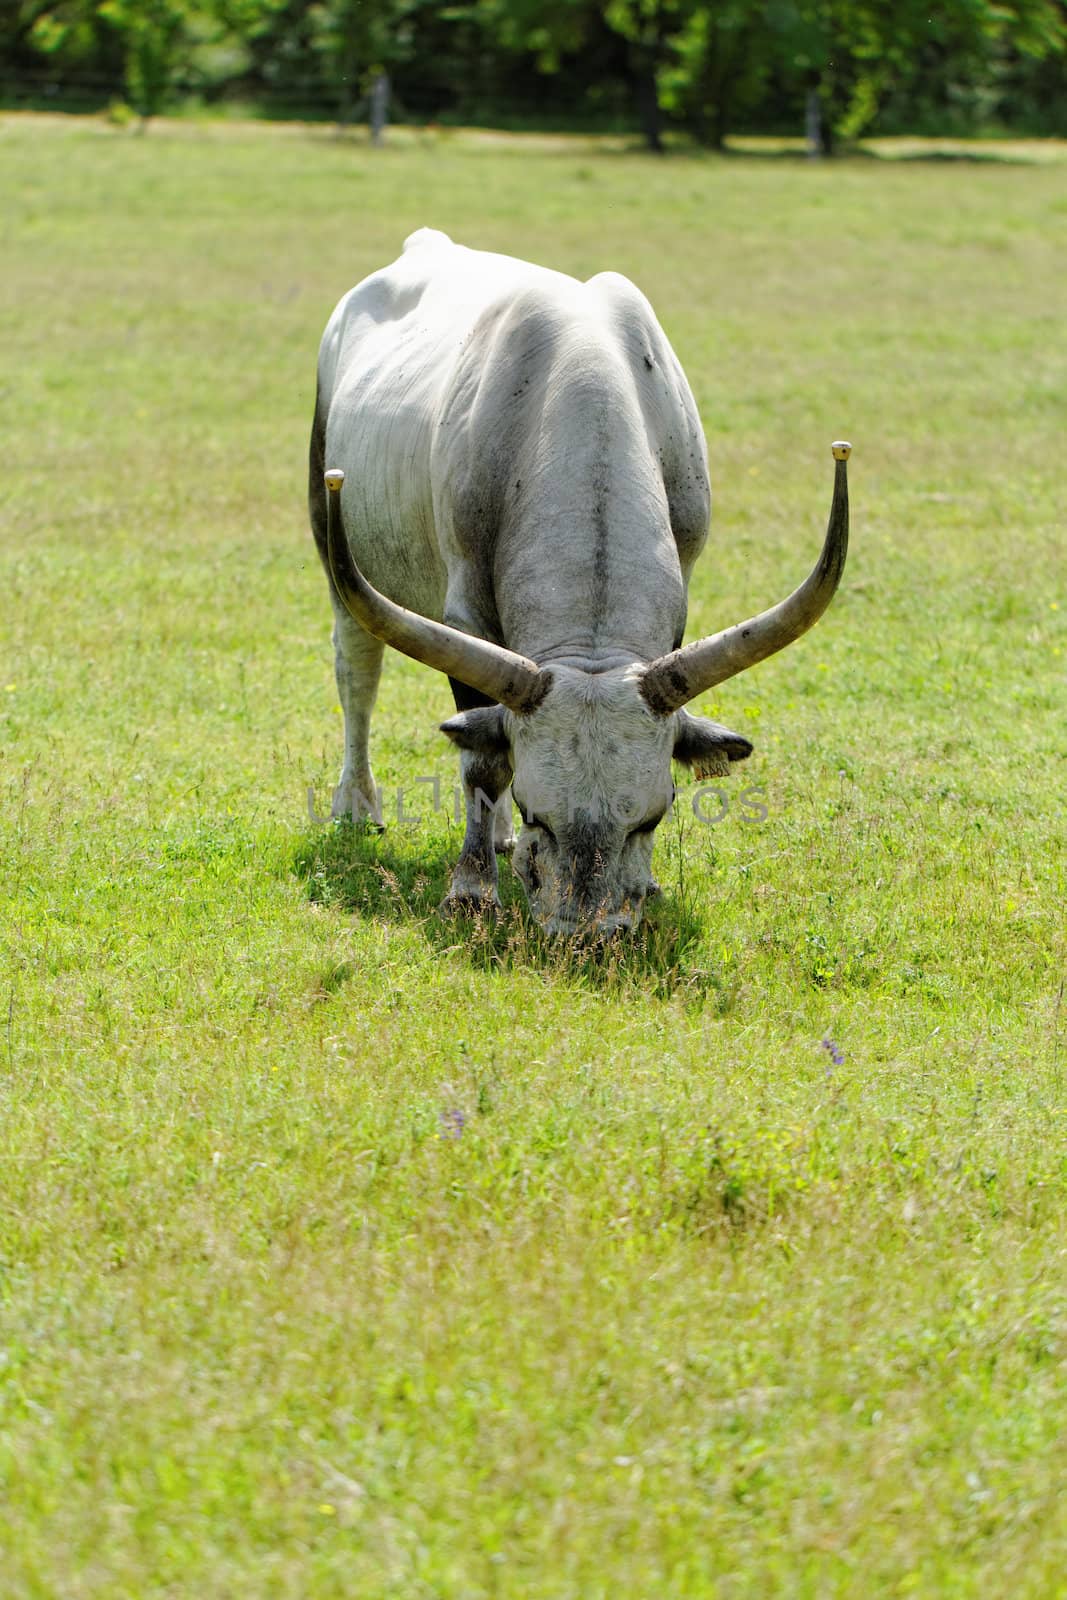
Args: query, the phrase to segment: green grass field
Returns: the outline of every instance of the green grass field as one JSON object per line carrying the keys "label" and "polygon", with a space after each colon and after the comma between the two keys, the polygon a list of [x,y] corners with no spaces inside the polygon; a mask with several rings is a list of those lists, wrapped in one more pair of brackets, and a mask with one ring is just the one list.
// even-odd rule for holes
{"label": "green grass field", "polygon": [[[706,1597],[1067,1596],[1067,1171],[1065,838],[1067,149],[1013,146],[998,160],[864,159],[819,166],[769,154],[659,161],[581,141],[409,134],[378,153],[320,130],[160,125],[142,138],[90,122],[0,118],[0,531],[3,967],[0,1000],[0,1596],[275,1600],[702,1600]],[[692,590],[689,638],[760,609],[808,572],[826,524],[834,437],[852,438],[853,547],[842,591],[817,632],[696,707],[749,732],[757,747],[715,827],[695,821],[689,787],[656,844],[663,898],[639,936],[605,959],[580,961],[534,937],[512,881],[498,928],[444,924],[434,916],[461,834],[415,778],[439,773],[447,800],[456,764],[436,725],[452,709],[445,681],[401,658],[388,660],[373,738],[377,778],[422,818],[375,838],[316,824],[341,761],[325,583],[306,528],[305,459],[319,333],[337,297],[425,224],[580,275],[620,269],[647,291],[688,373],[708,432],[717,511]],[[767,819],[750,821],[736,799],[748,784],[763,789]]]}

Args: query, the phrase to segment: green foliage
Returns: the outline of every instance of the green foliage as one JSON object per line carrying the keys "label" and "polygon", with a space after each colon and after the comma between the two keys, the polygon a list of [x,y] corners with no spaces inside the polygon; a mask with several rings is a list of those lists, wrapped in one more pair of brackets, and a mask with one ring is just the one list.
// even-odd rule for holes
{"label": "green foliage", "polygon": [[494,43],[505,50],[532,56],[539,72],[551,74],[557,71],[564,56],[577,54],[585,45],[595,23],[595,8],[586,0],[514,0],[475,0],[475,4],[467,9],[455,8],[453,15],[458,19],[464,16],[476,21],[487,46]]}
{"label": "green foliage", "polygon": [[927,76],[929,94],[944,96],[952,79],[975,85],[992,77],[1007,51],[1041,56],[1063,52],[1065,40],[1063,7],[1054,0],[1021,0],[1016,4],[994,4],[989,0],[950,0],[933,8],[919,0],[888,4],[883,0],[767,0],[768,45],[786,84],[791,80],[817,87],[831,133],[844,139],[853,138],[873,125],[882,106]]}
{"label": "green foliage", "polygon": [[189,37],[190,14],[184,0],[101,0],[99,14],[115,28],[122,38],[125,55],[125,84],[130,102],[145,121],[163,110]]}
{"label": "green foliage", "polygon": [[368,90],[373,72],[393,64],[402,56],[402,36],[397,39],[398,8],[387,0],[317,0],[308,10],[312,47],[322,64],[323,74],[340,104],[342,120],[349,120],[355,103]]}
{"label": "green foliage", "polygon": [[97,83],[101,105],[120,91],[147,116],[190,91],[218,99],[235,93],[272,108],[354,116],[375,71],[386,68],[395,87],[395,111],[400,117],[490,120],[545,113],[566,124],[620,110],[657,147],[672,129],[716,146],[741,129],[801,130],[807,94],[817,92],[829,143],[916,126],[962,133],[994,123],[1054,126],[1067,114],[1067,17],[1062,0],[950,0],[933,8],[916,0],[656,0],[457,0],[443,7],[434,0],[53,0],[0,0],[0,61],[10,85],[45,68],[51,85]]}
{"label": "green foliage", "polygon": [[764,26],[762,11],[747,0],[729,0],[717,6],[692,6],[683,27],[673,39],[670,57],[659,73],[660,95],[665,109],[687,125],[701,142],[722,147],[737,117],[748,118],[760,103],[772,68],[772,58],[761,36]]}
{"label": "green foliage", "polygon": [[[105,70],[113,60],[118,74],[112,91],[122,91],[143,121],[161,112],[171,100],[178,81],[190,88],[190,66],[196,45],[209,25],[205,11],[185,0],[77,0],[61,0],[36,7],[25,40],[48,64],[60,81],[65,71]],[[16,42],[8,35],[8,50]]]}

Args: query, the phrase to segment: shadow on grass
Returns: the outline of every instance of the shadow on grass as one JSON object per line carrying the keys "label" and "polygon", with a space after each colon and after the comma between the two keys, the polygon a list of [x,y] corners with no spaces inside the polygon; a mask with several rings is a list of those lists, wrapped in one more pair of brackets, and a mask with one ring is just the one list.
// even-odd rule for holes
{"label": "shadow on grass", "polygon": [[[714,162],[841,167],[858,162],[875,166],[898,164],[939,164],[1033,166],[1036,160],[1015,150],[977,149],[919,149],[898,153],[861,144],[844,144],[832,155],[813,161],[803,142],[795,140],[761,146],[746,145],[742,139],[716,147],[702,146],[679,137],[669,138],[664,151],[652,152],[639,134],[624,132],[599,132],[557,128],[487,128],[472,126],[397,124],[401,137],[383,147],[385,152],[458,148],[468,153],[513,147],[527,158],[543,157],[546,161],[646,157],[652,162]],[[335,146],[349,144],[371,148],[368,130],[361,123],[340,128],[328,118],[302,118],[304,135],[310,142]]]}
{"label": "shadow on grass", "polygon": [[495,914],[442,916],[438,909],[447,889],[454,851],[447,842],[424,840],[417,856],[391,842],[390,833],[381,834],[345,822],[304,831],[292,854],[291,866],[312,902],[342,913],[414,928],[440,954],[462,952],[474,967],[484,971],[534,968],[566,982],[608,990],[632,990],[712,1005],[721,1014],[733,1008],[734,988],[703,948],[704,928],[682,896],[666,892],[652,902],[637,932],[591,947],[547,938],[529,915],[520,883],[507,865],[500,864],[501,911]]}
{"label": "shadow on grass", "polygon": [[[805,148],[796,144],[775,148],[754,148],[728,143],[720,149],[710,149],[693,146],[673,146],[665,153],[668,161],[691,160],[699,162],[720,160],[733,164],[750,165],[754,164],[793,165],[813,169],[824,168],[830,171],[848,166],[861,165],[872,169],[891,165],[940,164],[1029,167],[1039,164],[1035,159],[1015,151],[989,149],[917,150],[899,153],[858,145],[846,145],[832,155],[813,160]],[[636,142],[630,146],[601,152],[605,155],[651,155],[644,146]]]}
{"label": "shadow on grass", "polygon": [[851,164],[889,165],[938,164],[1034,166],[1034,160],[1015,152],[988,150],[918,150],[902,153],[849,145],[832,155],[813,161],[804,148],[792,147],[777,149],[748,149],[730,145],[715,153],[730,160],[745,163],[791,163],[814,167],[824,166],[830,169]]}
{"label": "shadow on grass", "polygon": [[[852,164],[861,164],[873,167],[900,164],[964,164],[1019,166],[1034,166],[1037,161],[1016,149],[996,149],[986,144],[981,148],[965,148],[962,141],[952,148],[917,148],[900,152],[862,143],[841,145],[833,154],[813,159],[805,146],[797,141],[756,146],[739,142],[728,142],[718,150],[682,144],[671,147],[668,153],[671,158],[716,159],[745,164],[791,164],[830,170]],[[642,147],[635,146],[625,153],[639,153]]]}
{"label": "shadow on grass", "polygon": [[1001,153],[988,150],[962,151],[942,151],[932,150],[900,154],[869,152],[879,163],[893,165],[931,164],[1018,166],[1033,166],[1037,164],[1034,160],[1015,153]]}

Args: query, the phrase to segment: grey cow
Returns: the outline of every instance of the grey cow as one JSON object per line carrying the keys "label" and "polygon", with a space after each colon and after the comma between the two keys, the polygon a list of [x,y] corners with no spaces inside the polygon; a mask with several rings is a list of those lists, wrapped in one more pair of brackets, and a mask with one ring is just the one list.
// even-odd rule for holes
{"label": "grey cow", "polygon": [[[351,289],[332,314],[322,340],[310,458],[310,520],[331,587],[338,687],[345,718],[345,754],[332,812],[381,820],[368,749],[370,719],[386,643],[450,676],[457,711],[441,728],[460,750],[468,823],[444,909],[497,904],[497,853],[512,849],[533,915],[550,934],[607,933],[637,925],[650,889],[653,833],[673,801],[672,759],[710,773],[751,754],[747,738],[683,709],[695,696],[789,644],[817,620],[836,590],[848,549],[847,444],[834,445],[836,472],[828,532],[819,561],[804,585],[770,611],[683,648],[688,578],[707,536],[710,493],[704,436],[688,382],[647,300],[626,278],[607,272],[584,282],[525,262],[460,246],[425,228],[407,239],[401,258]],[[524,821],[516,846],[512,830],[512,791]]]}

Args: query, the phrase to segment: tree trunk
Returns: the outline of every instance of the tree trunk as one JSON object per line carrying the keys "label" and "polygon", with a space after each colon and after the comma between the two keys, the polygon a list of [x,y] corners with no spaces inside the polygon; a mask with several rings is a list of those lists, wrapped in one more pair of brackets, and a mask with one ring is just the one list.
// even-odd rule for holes
{"label": "tree trunk", "polygon": [[641,133],[645,134],[645,142],[656,155],[664,155],[664,141],[659,120],[659,96],[656,92],[656,70],[652,67],[644,67],[638,73],[635,88],[637,95],[637,113],[641,121]]}
{"label": "tree trunk", "polygon": [[662,154],[664,150],[654,61],[645,57],[638,62],[634,76],[634,88],[639,119],[648,149],[653,153]]}
{"label": "tree trunk", "polygon": [[727,48],[723,42],[723,35],[712,18],[709,29],[699,81],[700,111],[700,141],[719,152],[725,150],[733,115],[736,85],[746,65],[751,41],[751,30],[746,27],[733,36],[733,49]]}

